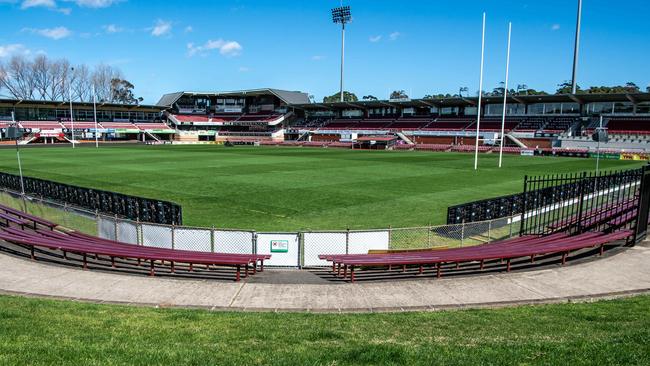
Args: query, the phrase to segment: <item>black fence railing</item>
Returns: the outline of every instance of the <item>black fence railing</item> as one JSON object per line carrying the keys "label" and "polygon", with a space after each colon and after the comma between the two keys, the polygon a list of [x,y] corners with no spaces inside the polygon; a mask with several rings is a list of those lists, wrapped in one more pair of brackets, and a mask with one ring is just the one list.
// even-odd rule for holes
{"label": "black fence railing", "polygon": [[[540,205],[545,206],[568,200],[577,197],[580,193],[580,187],[574,183],[577,179],[581,178],[581,174],[567,174],[554,176],[552,184],[536,187],[530,187],[525,192],[521,193],[466,203],[449,207],[447,214],[447,224],[458,224],[490,220],[518,215],[524,213],[524,201],[528,202],[529,207]],[[593,186],[581,188],[588,190],[582,193],[589,193],[611,187],[619,182],[614,178],[598,180]],[[638,180],[644,168],[640,168],[620,172],[599,174],[602,175],[613,174],[618,175],[623,179],[633,179]]]}
{"label": "black fence railing", "polygon": [[[35,196],[53,200],[112,216],[116,215],[123,218],[145,222],[172,225],[182,225],[182,209],[180,205],[171,202],[145,198],[106,191],[75,186],[36,178],[24,177],[25,193]],[[20,176],[0,172],[0,188],[21,192]]]}
{"label": "black fence railing", "polygon": [[641,183],[646,167],[640,169],[621,171],[594,173],[585,173],[536,177],[525,177],[524,200],[522,208],[525,213],[522,217],[520,235],[542,235],[558,232],[582,233],[586,231],[610,231],[625,228],[635,230],[637,220]]}

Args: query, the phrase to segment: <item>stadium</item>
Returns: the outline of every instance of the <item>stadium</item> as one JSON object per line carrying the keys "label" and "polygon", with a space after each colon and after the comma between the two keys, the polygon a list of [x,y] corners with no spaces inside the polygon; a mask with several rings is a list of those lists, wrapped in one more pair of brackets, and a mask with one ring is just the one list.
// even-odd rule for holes
{"label": "stadium", "polygon": [[[509,83],[512,24],[508,26],[504,81],[493,92],[484,91],[485,12],[483,16],[480,74],[476,96],[463,86],[458,93],[411,97],[398,89],[384,99],[368,95],[360,99],[346,89],[346,30],[354,26],[351,7],[344,4],[331,10],[331,19],[342,32],[337,94],[315,101],[309,80],[303,80],[303,89],[262,87],[270,78],[242,90],[176,91],[156,88],[150,103],[134,97],[134,85],[109,64],[89,71],[85,65],[66,67],[30,51],[4,59],[16,47],[0,46],[0,320],[0,362],[9,364],[98,363],[131,364],[424,364],[441,363],[486,364],[524,363],[539,364],[646,364],[650,359],[648,348],[650,273],[647,233],[650,211],[650,96],[632,82],[621,87],[581,89],[577,86],[583,1],[579,1],[571,79],[552,94]],[[92,6],[77,1],[70,10],[55,2],[47,6],[8,2],[2,5],[15,12],[44,11],[61,14],[133,6],[119,2]],[[201,45],[188,43],[184,65],[215,50],[226,59],[239,56],[241,44],[221,39]],[[146,33],[152,37],[181,37],[170,30],[176,24],[158,19],[150,29],[103,27],[105,35]],[[386,36],[370,36],[369,44],[394,42],[402,35],[396,31]],[[198,77],[173,86],[206,85]],[[46,34],[27,27],[21,33]],[[184,37],[196,31],[186,25]]]}

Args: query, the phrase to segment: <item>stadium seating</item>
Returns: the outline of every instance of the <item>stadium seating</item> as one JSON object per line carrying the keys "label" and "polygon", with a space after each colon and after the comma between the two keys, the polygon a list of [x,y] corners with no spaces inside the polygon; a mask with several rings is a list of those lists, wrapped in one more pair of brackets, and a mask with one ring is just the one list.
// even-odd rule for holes
{"label": "stadium seating", "polygon": [[424,130],[441,131],[462,131],[472,126],[475,122],[475,118],[437,118],[437,119],[423,128]]}
{"label": "stadium seating", "polygon": [[27,129],[50,130],[60,130],[64,128],[61,123],[54,121],[20,121],[19,124],[22,128]]}
{"label": "stadium seating", "polygon": [[634,134],[645,135],[650,134],[650,118],[611,118],[607,124],[607,127],[610,134]]}
{"label": "stadium seating", "polygon": [[424,266],[435,266],[437,277],[442,277],[441,264],[454,263],[458,266],[462,263],[473,262],[479,262],[482,270],[486,261],[495,260],[506,261],[506,271],[511,271],[511,260],[518,258],[529,258],[533,262],[535,257],[542,255],[561,254],[561,263],[564,264],[570,252],[588,248],[599,247],[602,255],[604,245],[614,241],[630,238],[632,232],[628,230],[622,230],[611,233],[589,232],[572,236],[563,233],[559,233],[541,237],[535,236],[524,236],[472,247],[458,248],[437,251],[379,254],[335,255],[320,255],[319,258],[332,263],[332,270],[339,277],[343,268],[343,279],[349,278],[351,282],[356,282],[355,269],[374,267],[388,267],[389,272],[393,267],[401,267],[404,272],[408,266],[416,266],[420,275],[424,270]]}
{"label": "stadium seating", "polygon": [[[95,129],[95,124],[94,122],[90,122],[80,121],[79,122],[75,121],[74,124],[74,129],[77,130],[91,129]],[[61,124],[64,128],[68,129],[72,129],[73,127],[73,123],[68,121],[63,121],[65,122],[61,122]],[[100,123],[98,123],[96,128],[102,128]]]}
{"label": "stadium seating", "polygon": [[[193,266],[199,264],[208,266],[220,266],[236,268],[235,281],[239,281],[241,277],[241,270],[244,269],[244,276],[248,276],[251,267],[255,275],[258,265],[263,272],[263,261],[270,259],[271,255],[211,253],[140,246],[100,238],[73,231],[55,230],[58,225],[50,222],[5,206],[0,205],[0,210],[6,225],[0,229],[0,240],[27,247],[30,252],[30,258],[36,259],[36,248],[62,251],[64,258],[70,253],[81,255],[83,268],[88,269],[87,257],[91,255],[108,257],[115,269],[115,258],[127,260],[137,260],[138,265],[143,261],[149,261],[150,266],[149,275],[154,276],[156,269],[156,262],[169,263],[169,269],[172,274],[176,272],[176,264],[181,263],[189,264],[189,271],[193,271]],[[39,229],[37,225],[42,225],[50,230]],[[33,223],[33,230],[24,227]]]}
{"label": "stadium seating", "polygon": [[171,128],[164,123],[136,123],[135,126],[141,130],[145,131],[154,130],[167,130]]}

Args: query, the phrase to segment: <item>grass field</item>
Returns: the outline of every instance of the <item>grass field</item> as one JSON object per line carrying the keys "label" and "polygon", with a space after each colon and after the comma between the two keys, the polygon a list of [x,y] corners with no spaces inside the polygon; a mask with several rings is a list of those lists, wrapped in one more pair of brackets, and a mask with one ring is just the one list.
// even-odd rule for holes
{"label": "grass field", "polygon": [[[496,169],[497,154],[482,154],[478,173],[473,170],[473,155],[465,153],[394,152],[384,151],[355,151],[338,149],[241,147],[229,148],[215,146],[198,145],[194,146],[119,146],[95,148],[30,148],[22,150],[24,175],[129,194],[174,201],[182,205],[184,212],[184,223],[188,225],[265,230],[302,230],[403,227],[445,223],[447,206],[522,191],[524,175],[537,175],[591,170],[595,168],[595,160],[587,159],[504,156],[504,169]],[[0,149],[0,171],[17,172],[15,150]],[[640,166],[640,162],[603,160],[600,165],[604,169],[620,169]]]}
{"label": "grass field", "polygon": [[364,314],[220,313],[198,310],[159,309],[90,304],[0,296],[0,365],[43,365],[58,364],[81,365],[274,365],[482,365],[491,364],[512,365],[650,365],[650,297],[646,296],[587,304],[573,304],[530,306],[492,310],[471,310],[430,313]]}

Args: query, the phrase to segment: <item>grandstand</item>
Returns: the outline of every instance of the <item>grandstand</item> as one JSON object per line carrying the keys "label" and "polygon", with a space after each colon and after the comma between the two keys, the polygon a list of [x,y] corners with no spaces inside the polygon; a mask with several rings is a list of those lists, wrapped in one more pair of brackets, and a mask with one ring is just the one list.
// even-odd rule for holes
{"label": "grandstand", "polygon": [[[321,103],[311,103],[306,93],[268,88],[225,92],[181,92],[165,94],[155,106],[129,106],[110,104],[99,104],[96,129],[91,103],[73,103],[74,123],[70,120],[69,109],[59,102],[37,102],[9,100],[0,100],[0,142],[10,124],[12,110],[25,135],[20,143],[69,143],[74,129],[75,140],[91,140],[97,133],[101,141],[140,141],[184,143],[206,142],[248,144],[267,142],[284,145],[282,141],[341,143],[343,147],[367,136],[397,138],[398,144],[388,144],[385,148],[429,149],[418,145],[446,145],[445,151],[470,151],[476,137],[477,98],[455,98]],[[603,116],[603,125],[608,129],[611,140],[600,145],[602,149],[623,152],[645,152],[650,150],[650,93],[633,94],[602,94],[508,96],[507,115],[504,127],[506,151],[514,153],[524,150],[548,150],[563,153],[570,151],[587,154],[597,148],[591,136]],[[486,97],[483,105],[479,135],[481,151],[491,152],[500,139],[503,104],[500,97]]]}

